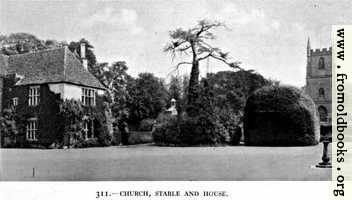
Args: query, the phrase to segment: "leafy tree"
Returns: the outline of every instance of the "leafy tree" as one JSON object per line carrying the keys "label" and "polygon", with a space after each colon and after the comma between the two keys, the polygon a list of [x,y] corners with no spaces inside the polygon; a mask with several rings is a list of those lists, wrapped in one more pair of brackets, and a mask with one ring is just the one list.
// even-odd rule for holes
{"label": "leafy tree", "polygon": [[176,101],[180,100],[182,92],[182,84],[180,78],[175,76],[172,76],[170,80],[169,87],[168,86],[168,91],[170,99],[171,101],[171,99],[175,99]]}
{"label": "leafy tree", "polygon": [[229,53],[223,51],[219,48],[215,47],[208,43],[209,40],[215,40],[215,35],[211,31],[216,28],[224,25],[217,22],[211,22],[204,20],[198,22],[198,23],[195,27],[188,29],[177,28],[176,30],[170,32],[171,41],[164,49],[165,52],[171,52],[173,59],[176,54],[180,54],[191,55],[191,60],[181,62],[176,65],[176,69],[182,65],[192,65],[189,84],[188,100],[188,104],[191,105],[196,101],[199,95],[199,63],[207,58],[211,58],[220,61],[233,68],[239,69],[239,62],[229,62]]}
{"label": "leafy tree", "polygon": [[122,116],[123,115],[128,115],[128,109],[127,105],[128,97],[128,92],[127,88],[128,82],[132,79],[127,72],[128,68],[125,61],[117,61],[110,65],[107,63],[96,63],[95,67],[91,68],[91,72],[102,84],[106,86],[107,90],[104,102],[106,106],[105,108],[111,113],[112,119],[117,124]]}
{"label": "leafy tree", "polygon": [[[231,144],[238,144],[239,140],[241,137],[241,128],[245,104],[247,99],[253,92],[262,87],[267,85],[271,85],[272,83],[259,74],[255,73],[256,72],[250,70],[246,71],[245,70],[241,70],[236,72],[230,71],[223,71],[215,73],[210,73],[207,77],[202,80],[202,82],[208,83],[208,90],[213,94],[212,105],[213,106],[212,113],[217,116],[219,120],[229,133],[231,137]],[[206,104],[206,101],[203,101],[202,104]],[[210,105],[206,106],[210,108]]]}
{"label": "leafy tree", "polygon": [[130,83],[128,88],[128,92],[130,96],[128,103],[128,107],[130,112],[130,116],[129,118],[131,122],[138,123],[142,120],[148,118],[156,118],[161,111],[165,108],[167,101],[167,91],[162,80],[156,77],[151,73],[140,73],[137,78]]}
{"label": "leafy tree", "polygon": [[246,99],[256,90],[262,87],[267,85],[271,85],[272,83],[259,74],[251,70],[242,70],[237,72],[229,71],[222,71],[215,73],[210,73],[206,79],[211,86],[215,96],[216,96],[216,106],[222,109],[231,110],[231,112],[237,113],[242,112],[245,104]]}
{"label": "leafy tree", "polygon": [[122,113],[128,112],[127,109],[128,94],[127,87],[128,82],[131,78],[127,72],[128,68],[125,61],[114,62],[110,67],[107,63],[103,63],[97,64],[93,69],[92,73],[107,87],[108,95],[108,100],[110,103],[113,114],[115,118],[119,118]]}
{"label": "leafy tree", "polygon": [[66,46],[68,46],[67,42],[65,41],[60,42],[55,40],[49,40],[51,39],[47,40],[44,43],[47,49],[60,48]]}
{"label": "leafy tree", "polygon": [[188,94],[189,82],[190,78],[189,75],[185,74],[182,76],[182,98],[185,99],[187,98]]}
{"label": "leafy tree", "polygon": [[62,47],[66,43],[64,42],[58,42],[54,40],[48,40],[46,41],[42,40],[31,34],[25,33],[11,33],[13,34],[5,35],[0,35],[1,53],[7,55],[21,54],[26,53],[38,51],[47,49],[54,48]]}
{"label": "leafy tree", "polygon": [[169,86],[168,88],[169,100],[167,105],[170,106],[169,103],[173,99],[177,100],[176,101],[176,108],[179,114],[180,112],[181,114],[181,109],[183,105],[181,104],[183,103],[182,98],[182,83],[180,78],[175,76],[172,76],[170,80]]}
{"label": "leafy tree", "polygon": [[3,114],[1,115],[0,116],[0,131],[1,141],[6,137],[12,140],[12,142],[15,142],[18,134],[18,129],[16,125],[15,114],[15,112],[13,108],[7,108],[3,110]]}

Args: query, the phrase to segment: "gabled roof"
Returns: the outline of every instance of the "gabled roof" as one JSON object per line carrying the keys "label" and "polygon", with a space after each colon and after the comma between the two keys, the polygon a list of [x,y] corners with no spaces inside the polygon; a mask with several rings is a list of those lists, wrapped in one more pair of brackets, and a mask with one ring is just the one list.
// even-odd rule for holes
{"label": "gabled roof", "polygon": [[16,74],[24,77],[15,85],[43,84],[46,83],[58,83],[62,82],[75,84],[85,86],[102,89],[106,89],[91,73],[84,69],[83,65],[81,63],[73,54],[67,47],[60,48],[47,50],[30,53],[7,56],[3,60],[7,61],[7,65],[5,65],[6,73],[9,74]]}

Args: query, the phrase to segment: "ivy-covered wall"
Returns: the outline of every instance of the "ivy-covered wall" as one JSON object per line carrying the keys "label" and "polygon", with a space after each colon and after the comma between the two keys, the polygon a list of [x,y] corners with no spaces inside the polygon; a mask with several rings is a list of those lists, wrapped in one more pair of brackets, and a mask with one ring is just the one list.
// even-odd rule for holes
{"label": "ivy-covered wall", "polygon": [[[17,139],[17,146],[22,147],[37,145],[47,147],[55,142],[55,143],[59,143],[63,141],[64,129],[64,125],[59,115],[59,108],[61,100],[60,99],[60,94],[57,94],[51,91],[48,84],[40,84],[40,103],[36,106],[29,106],[28,103],[29,89],[30,85],[20,86],[15,86],[16,78],[12,75],[4,78],[3,103],[3,107],[12,107],[12,98],[18,97],[18,104],[15,108],[16,118],[16,124],[19,131]],[[37,141],[32,141],[30,142],[26,140],[26,128],[27,120],[31,118],[37,118],[38,124]],[[104,107],[102,97],[97,97],[97,107],[93,110],[99,110],[103,112]]]}
{"label": "ivy-covered wall", "polygon": [[38,122],[38,132],[37,136],[38,140],[37,142],[29,142],[32,143],[37,143],[45,146],[49,145],[58,139],[60,130],[60,123],[58,123],[58,117],[57,115],[59,107],[58,106],[58,102],[61,96],[50,91],[48,85],[44,84],[40,85],[40,90],[39,105],[35,106],[29,106],[28,103],[29,89],[30,85],[20,86],[15,86],[15,78],[14,76],[6,78],[4,86],[4,107],[8,107],[12,106],[12,98],[17,97],[18,99],[18,104],[15,108],[16,114],[16,120],[19,131],[19,136],[17,139],[21,146],[27,144],[26,138],[26,124],[28,119],[33,118],[37,118]]}

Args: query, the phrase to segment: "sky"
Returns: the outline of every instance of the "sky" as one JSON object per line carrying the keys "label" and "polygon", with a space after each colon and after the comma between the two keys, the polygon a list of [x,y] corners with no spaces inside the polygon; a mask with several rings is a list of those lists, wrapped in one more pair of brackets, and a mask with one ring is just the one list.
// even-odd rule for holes
{"label": "sky", "polygon": [[[142,72],[151,72],[160,77],[166,78],[171,76],[178,61],[189,61],[190,57],[184,56],[174,60],[162,50],[169,40],[169,31],[179,28],[187,29],[193,27],[200,20],[204,19],[222,22],[227,26],[213,31],[217,38],[209,43],[230,53],[231,58],[242,63],[242,67],[246,69],[253,69],[267,78],[277,80],[283,83],[302,87],[305,83],[307,40],[309,36],[312,48],[323,48],[331,46],[331,24],[352,24],[352,1],[316,0],[298,0],[294,1],[272,0],[110,0],[98,0],[72,1],[66,0],[54,1],[38,0],[34,1],[26,0],[0,0],[0,34],[23,32],[34,34],[41,39],[54,39],[58,41],[77,41],[82,38],[87,39],[93,46],[98,62],[105,62],[126,61],[129,68],[128,72],[134,76]],[[201,74],[231,69],[216,61],[209,61],[201,64]],[[184,66],[177,74],[181,74],[190,72],[190,67]]]}

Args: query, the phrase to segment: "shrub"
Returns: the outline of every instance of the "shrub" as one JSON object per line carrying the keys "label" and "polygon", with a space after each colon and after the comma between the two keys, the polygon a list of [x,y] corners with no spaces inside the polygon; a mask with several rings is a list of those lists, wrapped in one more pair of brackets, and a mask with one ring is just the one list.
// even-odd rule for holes
{"label": "shrub", "polygon": [[230,137],[229,133],[223,125],[217,120],[212,120],[203,115],[196,117],[185,117],[179,121],[175,118],[171,118],[162,124],[158,124],[153,132],[153,139],[156,144],[161,145],[172,145],[183,146],[206,145],[215,145],[229,143],[230,141]]}
{"label": "shrub", "polygon": [[234,126],[236,127],[232,127],[228,129],[230,136],[230,144],[233,145],[238,145],[240,142],[240,140],[242,136],[242,130],[240,126]]}
{"label": "shrub", "polygon": [[97,140],[101,147],[102,146],[110,146],[112,141],[112,135],[110,135],[106,126],[107,125],[103,123],[98,120],[96,120],[95,125],[96,130],[95,133],[97,137]]}
{"label": "shrub", "polygon": [[97,138],[90,138],[92,139],[85,140],[81,140],[74,145],[75,148],[80,148],[95,147],[101,146],[100,143]]}
{"label": "shrub", "polygon": [[128,139],[128,143],[131,145],[135,144],[139,144],[152,143],[153,141],[152,132],[150,131],[143,131],[145,132],[137,131],[130,131],[129,137]]}
{"label": "shrub", "polygon": [[113,131],[112,145],[119,145],[121,142],[121,135],[119,130],[116,124],[115,126],[114,124]]}
{"label": "shrub", "polygon": [[311,98],[305,95],[298,89],[286,86],[270,86],[258,90],[248,98],[245,108],[244,119],[244,129],[245,143],[248,145],[266,145],[281,146],[304,145],[313,145],[318,143],[319,139],[319,130],[315,107],[314,103]]}
{"label": "shrub", "polygon": [[182,144],[187,145],[214,145],[228,143],[230,140],[229,132],[226,129],[219,121],[215,119],[213,120],[210,118],[202,115],[198,117],[188,117],[183,120],[180,124],[180,137]]}
{"label": "shrub", "polygon": [[173,116],[169,114],[164,113],[160,113],[156,119],[155,121],[155,125],[160,124],[158,125],[168,122],[169,120],[173,120],[176,119],[176,116]]}
{"label": "shrub", "polygon": [[242,113],[240,112],[239,111],[236,115],[235,112],[233,110],[229,109],[221,109],[217,111],[217,115],[219,116],[220,123],[222,123],[228,132],[230,136],[230,144],[233,145],[238,145],[242,136],[242,131],[240,125],[242,119]]}
{"label": "shrub", "polygon": [[155,121],[154,119],[145,119],[141,121],[139,127],[139,131],[152,131]]}
{"label": "shrub", "polygon": [[163,118],[163,121],[159,123],[156,125],[154,130],[152,133],[152,137],[154,142],[158,145],[176,145],[181,143],[180,138],[178,127],[177,119],[175,117],[172,117],[168,118]]}
{"label": "shrub", "polygon": [[226,144],[230,142],[230,137],[229,132],[222,122],[215,110],[214,101],[214,95],[212,92],[212,88],[208,84],[205,80],[199,89],[200,93],[198,98],[192,103],[186,106],[186,113],[188,114],[183,113],[177,117],[166,116],[160,115],[157,120],[157,125],[154,136],[154,140],[157,144],[185,146],[204,145],[213,145]]}
{"label": "shrub", "polygon": [[16,146],[16,140],[18,136],[18,128],[16,124],[15,117],[16,114],[15,113],[14,109],[10,108],[8,108],[3,110],[3,114],[0,113],[0,140],[2,144],[0,144],[0,148],[2,146],[7,147],[11,147]]}

